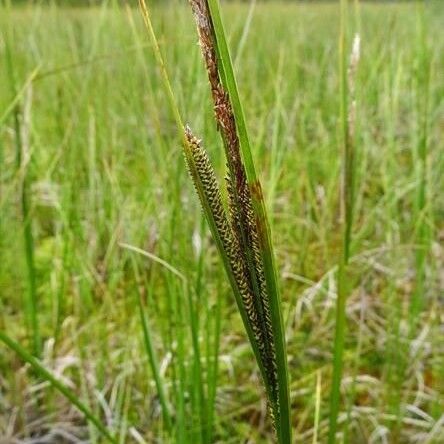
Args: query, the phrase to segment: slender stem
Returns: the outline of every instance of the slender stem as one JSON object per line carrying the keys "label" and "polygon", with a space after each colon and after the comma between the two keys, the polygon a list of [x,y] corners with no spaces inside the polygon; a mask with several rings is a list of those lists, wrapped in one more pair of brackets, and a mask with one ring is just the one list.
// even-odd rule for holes
{"label": "slender stem", "polygon": [[44,379],[47,381],[73,404],[85,417],[90,423],[94,425],[97,429],[110,443],[117,444],[117,440],[114,438],[106,427],[72,391],[60,381],[40,363],[40,361],[33,356],[20,345],[14,341],[2,331],[0,331],[0,341],[2,342],[12,350],[24,361],[30,364],[33,369]]}
{"label": "slender stem", "polygon": [[142,329],[145,349],[150,365],[152,374],[156,387],[162,411],[163,418],[167,429],[170,432],[172,428],[172,421],[166,394],[164,388],[164,384],[161,377],[158,363],[152,341],[150,328],[146,314],[141,291],[141,280],[136,260],[132,257],[133,266],[136,279],[137,293],[137,303]]}
{"label": "slender stem", "polygon": [[[24,250],[25,255],[28,279],[28,287],[24,304],[28,333],[32,341],[32,349],[35,356],[39,357],[41,353],[41,339],[38,313],[37,290],[37,285],[34,255],[34,241],[32,229],[32,225],[30,193],[30,182],[28,174],[28,165],[29,159],[26,158],[29,153],[29,146],[25,146],[24,137],[23,138],[24,130],[29,136],[29,120],[24,118],[24,113],[20,104],[20,99],[23,94],[28,101],[27,106],[28,113],[30,113],[30,94],[28,94],[37,70],[33,72],[21,90],[17,91],[13,60],[10,48],[9,40],[6,41],[6,61],[9,78],[14,97],[11,110],[13,112],[16,152],[16,162],[17,170],[21,177],[20,198],[23,234]],[[0,123],[7,115],[6,111],[0,120]]]}
{"label": "slender stem", "polygon": [[342,155],[343,162],[342,175],[342,185],[341,206],[343,214],[341,218],[342,224],[342,255],[338,269],[338,285],[336,307],[336,317],[333,359],[333,372],[330,399],[330,413],[328,443],[332,444],[336,442],[337,425],[340,406],[340,392],[343,368],[343,359],[346,330],[346,302],[348,291],[347,287],[348,265],[350,254],[353,207],[353,143],[350,133],[348,114],[349,110],[347,82],[347,55],[346,51],[347,35],[347,0],[341,0],[341,15],[339,48],[340,102],[340,112]]}
{"label": "slender stem", "polygon": [[418,35],[416,93],[417,128],[416,167],[418,186],[416,200],[416,219],[418,223],[416,234],[416,242],[420,248],[416,248],[415,257],[416,279],[410,308],[409,321],[410,334],[414,337],[416,330],[416,324],[423,307],[426,274],[427,256],[430,247],[429,243],[430,232],[428,221],[430,212],[427,207],[427,183],[428,125],[429,118],[428,113],[430,74],[430,65],[426,37],[425,6],[424,1],[417,1],[417,31]]}

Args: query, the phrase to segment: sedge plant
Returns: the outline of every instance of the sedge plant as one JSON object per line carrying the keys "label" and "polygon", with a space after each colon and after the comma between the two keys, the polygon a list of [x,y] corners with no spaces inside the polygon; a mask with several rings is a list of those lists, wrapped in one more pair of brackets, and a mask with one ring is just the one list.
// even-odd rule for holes
{"label": "sedge plant", "polygon": [[168,77],[166,69],[144,0],[140,0],[141,8],[161,72],[167,94],[183,144],[186,162],[197,193],[228,278],[263,380],[268,398],[270,414],[279,444],[291,443],[289,381],[281,304],[270,231],[261,185],[257,178],[241,101],[239,95],[218,1],[212,0],[189,0],[198,29],[200,44],[212,93],[215,120],[224,145],[228,171],[226,176],[228,204],[224,202],[215,172],[208,155],[201,142],[187,125],[183,124]]}

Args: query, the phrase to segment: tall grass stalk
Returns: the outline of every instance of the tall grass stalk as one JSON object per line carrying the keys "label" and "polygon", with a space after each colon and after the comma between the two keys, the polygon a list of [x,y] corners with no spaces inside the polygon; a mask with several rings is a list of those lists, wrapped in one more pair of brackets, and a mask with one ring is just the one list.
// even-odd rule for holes
{"label": "tall grass stalk", "polygon": [[24,307],[28,332],[32,345],[32,349],[35,356],[39,357],[41,353],[41,339],[38,312],[38,301],[34,253],[34,242],[32,228],[31,201],[30,196],[30,182],[28,171],[31,153],[30,152],[30,127],[32,92],[32,82],[26,83],[26,89],[23,90],[23,100],[24,106],[18,99],[21,94],[17,89],[17,85],[9,39],[6,39],[6,63],[11,89],[14,96],[13,103],[15,103],[12,109],[14,126],[16,154],[16,164],[19,177],[20,195],[20,208],[22,220],[23,239],[28,281]]}
{"label": "tall grass stalk", "polygon": [[410,334],[415,335],[418,319],[423,307],[426,273],[427,257],[430,246],[430,221],[427,197],[427,175],[428,137],[429,115],[430,56],[427,46],[427,34],[425,14],[425,1],[417,1],[417,38],[416,73],[416,105],[417,127],[415,161],[416,174],[418,183],[415,207],[417,225],[416,230],[416,242],[417,247],[415,255],[416,280],[410,310]]}
{"label": "tall grass stalk", "polygon": [[142,327],[143,337],[145,349],[153,378],[156,386],[165,426],[168,432],[171,432],[172,422],[170,410],[167,399],[164,383],[159,370],[159,366],[153,345],[151,331],[145,311],[143,300],[142,287],[142,283],[136,259],[132,258],[133,267],[136,278],[137,294],[137,304],[139,312],[140,320]]}
{"label": "tall grass stalk", "polygon": [[340,404],[341,384],[343,369],[343,360],[346,331],[346,302],[349,291],[348,284],[349,275],[348,270],[352,236],[354,193],[354,184],[355,136],[354,132],[355,120],[355,102],[349,98],[354,94],[354,77],[359,59],[359,39],[355,41],[349,66],[347,60],[347,23],[348,17],[347,0],[341,0],[339,51],[340,105],[340,141],[342,149],[342,185],[341,196],[342,252],[338,269],[335,334],[333,356],[333,370],[330,400],[330,413],[328,443],[332,444],[336,442],[336,437]]}

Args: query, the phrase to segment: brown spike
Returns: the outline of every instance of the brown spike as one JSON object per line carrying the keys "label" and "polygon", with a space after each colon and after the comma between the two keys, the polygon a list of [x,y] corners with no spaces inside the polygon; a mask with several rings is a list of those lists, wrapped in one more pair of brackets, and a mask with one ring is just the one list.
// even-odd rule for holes
{"label": "brown spike", "polygon": [[200,45],[205,63],[213,99],[215,119],[225,145],[229,173],[227,179],[227,187],[229,199],[229,215],[231,222],[227,222],[227,217],[224,212],[224,223],[229,225],[231,234],[227,252],[231,248],[229,258],[239,286],[242,291],[245,308],[260,351],[262,363],[266,374],[267,383],[272,389],[272,408],[275,414],[279,414],[278,397],[277,364],[275,346],[273,337],[272,322],[257,225],[252,205],[252,198],[240,152],[240,143],[237,131],[235,118],[229,96],[222,83],[219,75],[217,54],[215,48],[213,27],[206,0],[189,0],[191,5],[198,29]]}

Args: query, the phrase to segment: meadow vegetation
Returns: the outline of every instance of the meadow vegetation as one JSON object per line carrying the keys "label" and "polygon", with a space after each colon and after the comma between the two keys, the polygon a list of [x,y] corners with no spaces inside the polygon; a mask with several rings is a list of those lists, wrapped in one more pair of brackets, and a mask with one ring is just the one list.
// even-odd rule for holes
{"label": "meadow vegetation", "polygon": [[[139,10],[108,3],[94,8],[63,8],[54,4],[14,7],[7,1],[0,9],[0,443],[160,442],[195,443],[271,442],[274,432],[267,413],[266,393],[225,272],[190,180],[159,64]],[[332,381],[339,382],[336,442],[361,443],[440,443],[444,441],[444,147],[444,62],[443,5],[439,1],[427,3],[371,4],[353,2],[341,19],[339,4],[223,3],[222,10],[252,149],[269,216],[278,273],[287,346],[293,443],[327,442],[331,423]],[[208,82],[191,10],[185,3],[152,7],[150,15],[181,118],[200,136],[222,185],[226,169],[223,145],[216,131]],[[347,73],[354,34],[360,34],[360,56],[350,95]],[[349,110],[354,98],[356,102],[350,153],[343,149],[350,131]],[[343,346],[337,338],[338,319],[346,325]],[[344,302],[344,319],[336,314],[338,293]],[[332,370],[342,348],[342,373]],[[349,196],[340,183],[353,185]]]}

